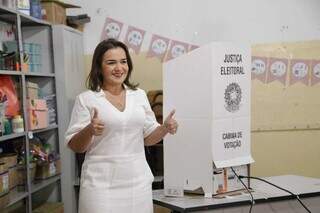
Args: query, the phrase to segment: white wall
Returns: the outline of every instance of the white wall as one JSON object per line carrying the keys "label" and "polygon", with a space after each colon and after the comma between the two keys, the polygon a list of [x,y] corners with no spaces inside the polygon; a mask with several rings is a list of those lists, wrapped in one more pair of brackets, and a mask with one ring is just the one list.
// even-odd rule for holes
{"label": "white wall", "polygon": [[[320,39],[320,0],[250,0],[232,1],[210,0],[163,0],[159,1],[149,0],[68,0],[65,1],[82,6],[82,9],[68,9],[68,14],[76,14],[87,13],[91,18],[91,23],[87,24],[84,31],[85,51],[86,54],[92,54],[94,48],[99,41],[102,28],[106,17],[108,16],[127,24],[143,29],[150,33],[158,34],[172,39],[200,45],[214,41],[248,41],[252,43],[264,43],[284,41],[292,41]],[[146,35],[145,41],[151,37]],[[148,48],[144,45],[143,49]]]}

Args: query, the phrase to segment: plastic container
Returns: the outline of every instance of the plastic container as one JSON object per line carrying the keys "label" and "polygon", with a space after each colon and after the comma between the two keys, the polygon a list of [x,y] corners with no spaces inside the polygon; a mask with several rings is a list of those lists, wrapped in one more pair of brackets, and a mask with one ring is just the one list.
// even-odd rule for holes
{"label": "plastic container", "polygon": [[24,132],[24,128],[23,119],[20,115],[16,115],[12,120],[12,125],[13,133],[20,133]]}
{"label": "plastic container", "polygon": [[10,120],[9,120],[6,118],[5,117],[3,121],[4,129],[4,133],[2,134],[7,135],[8,135],[12,133],[12,129]]}

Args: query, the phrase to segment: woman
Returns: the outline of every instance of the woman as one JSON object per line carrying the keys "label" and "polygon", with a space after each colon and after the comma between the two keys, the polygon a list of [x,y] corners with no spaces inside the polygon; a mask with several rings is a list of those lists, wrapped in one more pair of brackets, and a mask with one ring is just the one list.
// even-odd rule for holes
{"label": "woman", "polygon": [[81,153],[86,152],[85,159],[82,168],[82,172],[79,203],[79,213],[130,213],[153,212],[151,184],[152,186],[153,176],[145,158],[144,145],[149,146],[158,143],[167,133],[176,134],[178,123],[173,119],[174,111],[169,114],[162,125],[158,124],[151,109],[145,92],[130,82],[133,65],[127,47],[122,43],[112,38],[99,43],[94,52],[91,70],[87,80],[87,86],[89,90],[84,92],[77,96],[68,129],[66,133],[66,143],[75,152]]}

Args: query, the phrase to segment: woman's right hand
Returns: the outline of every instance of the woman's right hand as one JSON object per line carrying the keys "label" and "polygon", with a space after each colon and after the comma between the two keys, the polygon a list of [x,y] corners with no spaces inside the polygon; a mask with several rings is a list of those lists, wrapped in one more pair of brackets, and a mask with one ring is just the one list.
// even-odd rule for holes
{"label": "woman's right hand", "polygon": [[91,120],[91,123],[89,125],[90,130],[92,135],[97,136],[99,136],[103,134],[104,128],[104,124],[98,117],[98,110],[95,108],[93,108],[94,112],[94,114]]}

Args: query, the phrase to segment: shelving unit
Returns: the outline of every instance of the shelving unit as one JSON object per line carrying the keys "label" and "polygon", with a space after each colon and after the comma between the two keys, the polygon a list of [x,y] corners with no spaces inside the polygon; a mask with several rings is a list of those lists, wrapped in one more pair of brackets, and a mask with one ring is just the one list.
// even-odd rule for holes
{"label": "shelving unit", "polygon": [[[28,123],[27,96],[27,82],[37,83],[44,95],[56,95],[56,76],[54,62],[52,31],[52,27],[49,23],[26,15],[16,11],[0,7],[0,21],[12,25],[15,30],[15,40],[17,44],[19,55],[19,63],[23,65],[24,43],[36,43],[41,44],[41,66],[37,72],[29,72],[21,71],[21,66],[17,66],[19,70],[0,70],[0,76],[3,75],[14,77],[17,81],[19,85],[20,112],[24,120],[25,132],[0,136],[0,145],[15,140],[23,144],[25,152],[25,159],[29,159],[29,155],[31,139],[36,136],[40,136],[46,140],[53,148],[58,153],[60,153],[59,142],[59,129],[58,124],[53,124],[43,129],[31,130]],[[41,202],[44,198],[49,201],[57,202],[62,200],[61,189],[61,175],[59,174],[44,180],[31,181],[31,169],[26,169],[26,183],[24,187],[16,187],[10,191],[8,204],[4,209],[0,209],[0,212],[24,212],[31,213],[33,208]],[[26,160],[26,168],[32,168],[28,160]],[[58,114],[57,106],[55,106],[55,112]],[[56,122],[58,122],[58,117],[55,118]],[[0,41],[1,46],[3,41]]]}

